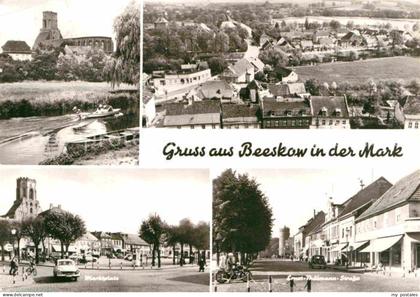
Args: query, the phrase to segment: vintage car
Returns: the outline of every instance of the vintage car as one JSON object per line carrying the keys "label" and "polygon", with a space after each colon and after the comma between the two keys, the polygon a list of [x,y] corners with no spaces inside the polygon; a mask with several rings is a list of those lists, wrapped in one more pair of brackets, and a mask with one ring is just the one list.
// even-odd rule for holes
{"label": "vintage car", "polygon": [[69,278],[73,280],[77,281],[78,277],[80,277],[80,272],[74,260],[68,259],[58,259],[56,264],[53,270],[53,274],[55,278]]}
{"label": "vintage car", "polygon": [[327,266],[326,263],[324,256],[320,255],[315,255],[311,257],[309,261],[309,267],[312,269],[318,268],[321,269],[326,269]]}

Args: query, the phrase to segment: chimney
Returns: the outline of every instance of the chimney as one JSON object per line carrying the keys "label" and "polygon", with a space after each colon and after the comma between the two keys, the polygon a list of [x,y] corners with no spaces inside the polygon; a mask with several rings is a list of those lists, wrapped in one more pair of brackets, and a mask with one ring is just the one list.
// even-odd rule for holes
{"label": "chimney", "polygon": [[58,209],[61,209],[61,204],[58,204],[57,208],[58,206]]}
{"label": "chimney", "polygon": [[51,203],[50,202],[49,209],[52,209],[53,208],[53,204]]}
{"label": "chimney", "polygon": [[314,208],[313,210],[313,215],[314,219],[316,215],[316,210]]}

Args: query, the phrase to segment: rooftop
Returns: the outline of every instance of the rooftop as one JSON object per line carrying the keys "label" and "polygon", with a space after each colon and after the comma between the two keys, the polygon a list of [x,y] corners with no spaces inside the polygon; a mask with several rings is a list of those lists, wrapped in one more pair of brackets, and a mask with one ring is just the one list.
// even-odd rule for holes
{"label": "rooftop", "polygon": [[384,194],[392,185],[392,184],[383,177],[381,177],[366,187],[350,198],[348,202],[338,217],[342,217],[354,211],[370,202],[374,202]]}
{"label": "rooftop", "polygon": [[309,105],[307,101],[291,101],[283,102],[272,100],[263,100],[263,115],[266,116],[311,116],[310,109]]}
{"label": "rooftop", "polygon": [[401,179],[393,186],[389,189],[364,212],[358,219],[361,220],[372,216],[393,208],[394,207],[402,203],[409,201],[420,201],[420,170],[418,170]]}
{"label": "rooftop", "polygon": [[27,43],[25,41],[9,40],[2,46],[3,52],[4,53],[14,53],[31,54],[31,49]]}
{"label": "rooftop", "polygon": [[348,107],[345,98],[340,96],[312,96],[310,101],[311,103],[312,114],[315,116],[336,117],[340,117],[344,118],[349,117]]}

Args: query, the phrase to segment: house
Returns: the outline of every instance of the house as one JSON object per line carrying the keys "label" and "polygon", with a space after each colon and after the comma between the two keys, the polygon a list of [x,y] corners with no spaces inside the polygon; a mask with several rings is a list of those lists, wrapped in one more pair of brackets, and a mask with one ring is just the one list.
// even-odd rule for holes
{"label": "house", "polygon": [[112,240],[111,236],[107,233],[102,231],[93,231],[95,232],[90,232],[99,240],[100,244],[100,255],[104,256],[109,254],[113,252],[112,245]]}
{"label": "house", "polygon": [[317,212],[314,210],[313,216],[307,221],[305,225],[304,225],[299,228],[299,232],[301,233],[299,240],[301,243],[299,250],[296,250],[297,247],[295,243],[295,253],[297,253],[299,258],[303,260],[308,258],[310,254],[310,248],[314,252],[316,242],[311,242],[310,235],[318,229],[324,223],[326,218],[326,214],[322,211]]}
{"label": "house", "polygon": [[314,45],[312,41],[313,40],[307,40],[305,39],[300,41],[300,47],[302,50],[303,51],[313,51],[314,47]]}
{"label": "house", "polygon": [[100,248],[100,242],[92,233],[88,231],[82,237],[78,238],[74,244],[78,253],[82,254],[98,252],[99,254]]}
{"label": "house", "polygon": [[404,125],[404,129],[420,129],[420,98],[413,96],[409,96],[404,99],[405,100],[401,100],[395,104],[395,116],[398,121]]}
{"label": "house", "polygon": [[153,72],[151,80],[152,84],[156,91],[156,95],[168,95],[168,93],[191,87],[205,82],[206,81],[211,79],[211,73],[210,69],[202,69],[198,67],[195,63],[194,65],[182,65],[180,70],[171,72],[157,71]]}
{"label": "house", "polygon": [[268,89],[270,93],[271,96],[275,99],[279,100],[283,99],[288,100],[285,98],[298,98],[302,99],[309,98],[310,95],[306,90],[304,83],[298,82],[294,83],[288,83],[270,84],[268,85]]}
{"label": "house", "polygon": [[247,58],[243,58],[238,61],[232,66],[229,66],[220,76],[221,79],[226,81],[230,83],[248,83],[254,80],[255,69],[253,64],[250,63]]}
{"label": "house", "polygon": [[30,61],[32,58],[32,53],[31,49],[28,44],[24,41],[12,40],[8,40],[2,47],[3,54],[6,54],[10,56],[13,60],[26,61]]}
{"label": "house", "polygon": [[383,177],[381,177],[365,187],[362,184],[362,189],[350,198],[338,216],[337,219],[339,223],[339,240],[341,244],[343,244],[340,252],[345,254],[345,258],[348,259],[350,265],[355,265],[355,262],[362,266],[365,262],[369,263],[369,258],[363,253],[358,252],[365,247],[366,247],[367,241],[356,241],[355,238],[356,233],[355,224],[355,220],[389,189],[393,185]]}
{"label": "house", "polygon": [[252,103],[258,103],[261,97],[261,92],[265,91],[264,90],[264,89],[259,81],[255,80],[254,80],[248,84],[245,88],[241,89],[240,95],[242,100],[246,101],[250,101]]}
{"label": "house", "polygon": [[269,42],[273,39],[270,36],[265,33],[264,33],[260,36],[260,40],[259,45],[261,47],[267,42]]}
{"label": "house", "polygon": [[159,30],[166,29],[168,26],[168,21],[163,17],[159,17],[159,18],[155,20],[154,24],[154,28]]}
{"label": "house", "polygon": [[312,129],[350,129],[350,118],[347,101],[345,97],[337,96],[312,96],[310,99],[311,110],[312,116],[312,121],[310,127]]}
{"label": "house", "polygon": [[141,256],[141,258],[144,254],[146,256],[150,256],[151,254],[151,246],[136,234],[122,234],[122,237],[124,246],[124,250],[133,254],[137,254]]}
{"label": "house", "polygon": [[255,128],[259,128],[259,122],[258,118],[259,108],[257,105],[235,104],[222,104],[222,125],[223,129]]}
{"label": "house", "polygon": [[189,128],[191,129],[200,128],[204,129],[209,128],[215,129],[216,128],[221,128],[221,115],[220,100],[207,100],[196,102],[190,100],[188,104],[182,103],[173,103],[165,105],[166,113],[163,123],[163,127],[170,128]]}
{"label": "house", "polygon": [[109,233],[109,234],[111,238],[112,249],[113,253],[123,253],[124,249],[124,241],[123,237],[121,233]]}
{"label": "house", "polygon": [[231,102],[232,100],[237,98],[237,94],[232,85],[223,80],[211,80],[199,85],[198,87],[190,91],[186,96],[187,99],[191,99],[194,101],[199,101],[207,99],[217,99],[223,102]]}
{"label": "house", "polygon": [[320,40],[324,38],[324,39],[330,37],[331,33],[329,31],[325,30],[318,30],[314,32],[313,35],[312,39],[314,43],[320,43]]}
{"label": "house", "polygon": [[264,70],[264,68],[265,64],[257,57],[249,57],[245,58],[254,66],[254,73],[256,73]]}
{"label": "house", "polygon": [[336,46],[336,39],[335,39],[332,37],[322,37],[318,39],[318,43],[314,45],[315,48],[319,50],[330,50],[335,48]]}
{"label": "house", "polygon": [[309,127],[311,120],[311,113],[310,106],[308,100],[294,101],[278,101],[270,99],[263,99],[261,102],[262,122],[261,127],[265,129],[304,129]]}
{"label": "house", "polygon": [[397,182],[378,199],[364,212],[356,220],[356,242],[369,241],[368,246],[359,252],[369,254],[369,266],[374,267],[381,263],[385,266],[406,273],[419,271],[420,263],[420,172],[419,169]]}
{"label": "house", "polygon": [[345,35],[339,40],[339,45],[343,47],[355,47],[364,46],[366,45],[366,41],[364,37],[362,36],[358,30],[354,30],[349,32]]}
{"label": "house", "polygon": [[322,226],[323,239],[323,243],[321,247],[321,254],[325,256],[327,263],[335,263],[339,258],[341,261],[342,255],[341,251],[344,246],[344,244],[340,242],[338,217],[340,213],[346,205],[346,202],[342,203],[344,204],[334,203],[331,196],[328,200],[328,208],[326,212],[325,222]]}
{"label": "house", "polygon": [[276,69],[277,73],[281,76],[281,80],[280,81],[284,83],[294,83],[298,81],[298,74],[294,71],[291,69],[283,67],[278,67],[280,68]]}

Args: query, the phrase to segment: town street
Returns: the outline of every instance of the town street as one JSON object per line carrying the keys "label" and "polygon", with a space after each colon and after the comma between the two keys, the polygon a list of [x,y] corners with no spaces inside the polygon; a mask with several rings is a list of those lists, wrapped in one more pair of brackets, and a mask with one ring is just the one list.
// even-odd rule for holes
{"label": "town street", "polygon": [[[183,267],[166,267],[159,270],[154,269],[134,270],[110,270],[102,269],[98,270],[84,269],[80,269],[81,275],[77,282],[69,280],[61,280],[53,278],[53,267],[37,266],[38,274],[33,280],[30,277],[22,283],[21,276],[16,276],[16,284],[12,285],[10,276],[5,273],[0,273],[0,281],[4,291],[46,292],[66,292],[70,291],[75,292],[128,292],[151,291],[155,292],[182,291],[208,292],[209,288],[209,275],[208,271],[199,274],[197,265],[192,266],[188,265]],[[9,284],[3,283],[6,281],[11,283]]]}
{"label": "town street", "polygon": [[[286,278],[290,275],[296,278],[295,283],[294,292],[302,292],[308,290],[305,288],[306,280],[298,278],[304,276],[310,276],[313,278],[312,283],[312,292],[412,292],[420,290],[420,275],[417,276],[411,275],[404,278],[399,274],[395,273],[389,276],[388,272],[386,275],[373,273],[361,273],[338,271],[330,267],[324,270],[320,269],[310,269],[306,263],[286,260],[272,259],[268,260],[258,260],[250,267],[253,277],[253,281],[250,281],[250,292],[268,292],[269,288],[268,277],[273,276],[272,292],[290,292],[290,284]],[[247,284],[236,280],[229,284],[217,284],[217,292],[247,292]],[[215,289],[213,283],[213,290]]]}

